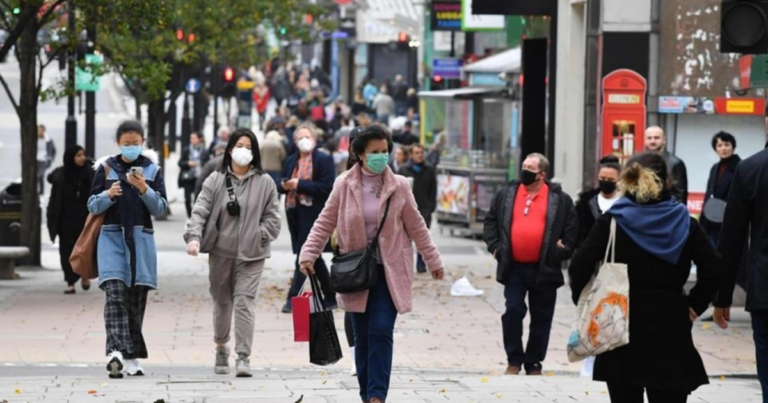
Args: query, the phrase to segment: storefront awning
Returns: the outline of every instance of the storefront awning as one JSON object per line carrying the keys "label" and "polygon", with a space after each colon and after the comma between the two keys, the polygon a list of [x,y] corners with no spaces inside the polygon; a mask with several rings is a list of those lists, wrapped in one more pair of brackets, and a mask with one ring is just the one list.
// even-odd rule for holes
{"label": "storefront awning", "polygon": [[463,87],[463,88],[429,91],[422,91],[418,92],[418,97],[445,98],[469,98],[477,96],[483,96],[493,94],[503,95],[507,90],[496,88],[472,87]]}
{"label": "storefront awning", "polygon": [[521,49],[517,47],[489,57],[463,67],[462,70],[465,73],[516,73],[521,71]]}

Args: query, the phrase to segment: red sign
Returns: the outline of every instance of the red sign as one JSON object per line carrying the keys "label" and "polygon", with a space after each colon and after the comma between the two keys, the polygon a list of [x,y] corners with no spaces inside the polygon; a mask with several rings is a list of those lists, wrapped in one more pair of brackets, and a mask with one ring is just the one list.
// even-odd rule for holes
{"label": "red sign", "polygon": [[752,55],[744,55],[739,58],[740,81],[740,89],[749,89],[751,84],[750,80],[751,74]]}
{"label": "red sign", "polygon": [[688,193],[687,207],[690,214],[695,215],[700,215],[702,211],[704,202],[705,193],[693,192]]}

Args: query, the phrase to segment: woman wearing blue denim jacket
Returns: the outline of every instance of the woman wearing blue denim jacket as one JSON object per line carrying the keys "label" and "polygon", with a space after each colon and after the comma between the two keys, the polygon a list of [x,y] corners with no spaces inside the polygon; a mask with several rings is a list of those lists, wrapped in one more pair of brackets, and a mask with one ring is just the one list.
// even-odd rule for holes
{"label": "woman wearing blue denim jacket", "polygon": [[145,374],[137,360],[149,358],[142,332],[142,326],[148,291],[157,288],[157,256],[151,215],[158,216],[164,214],[167,208],[167,203],[164,179],[157,161],[157,153],[144,148],[145,137],[143,127],[137,121],[125,121],[117,128],[117,142],[122,154],[99,159],[96,164],[96,172],[88,204],[89,212],[95,215],[106,214],[98,240],[97,260],[99,268],[99,287],[107,293],[104,315],[107,338],[106,351],[108,358],[107,370],[110,378],[122,378],[124,373],[130,376]]}

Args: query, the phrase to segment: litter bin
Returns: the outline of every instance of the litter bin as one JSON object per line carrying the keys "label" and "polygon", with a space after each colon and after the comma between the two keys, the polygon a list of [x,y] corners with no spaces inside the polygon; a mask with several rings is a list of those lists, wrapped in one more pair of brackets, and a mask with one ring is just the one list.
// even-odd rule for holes
{"label": "litter bin", "polygon": [[5,188],[0,194],[0,246],[20,246],[20,239],[22,208],[22,187],[20,183],[14,183]]}

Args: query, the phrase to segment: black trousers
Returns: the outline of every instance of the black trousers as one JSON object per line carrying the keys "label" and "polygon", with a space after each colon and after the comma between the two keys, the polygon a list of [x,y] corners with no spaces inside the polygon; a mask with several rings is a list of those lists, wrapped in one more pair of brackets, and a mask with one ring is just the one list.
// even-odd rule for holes
{"label": "black trousers", "polygon": [[195,187],[195,183],[193,182],[191,183],[185,183],[184,185],[185,205],[188,218],[191,218],[191,214],[193,205],[195,199],[195,195],[194,191]]}
{"label": "black trousers", "polygon": [[[547,352],[557,295],[557,285],[553,283],[537,282],[536,277],[538,270],[537,265],[519,265],[515,264],[507,277],[504,292],[506,303],[506,310],[502,317],[503,338],[509,366],[525,367],[526,372],[541,370]],[[531,318],[529,336],[527,344],[524,349],[522,340],[524,319],[529,309]],[[528,298],[529,306],[526,305],[526,293]]]}
{"label": "black trousers", "polygon": [[645,389],[641,387],[626,387],[610,383],[607,384],[611,403],[644,403],[644,390],[647,394],[649,403],[686,403],[689,393],[678,391],[666,391],[654,389]]}
{"label": "black trousers", "polygon": [[354,331],[352,319],[352,313],[348,312],[345,312],[345,323],[344,321],[345,332],[349,347],[355,347],[354,335]]}
{"label": "black trousers", "polygon": [[59,242],[60,262],[64,275],[64,279],[70,287],[75,284],[80,280],[80,276],[74,272],[69,260],[76,243],[79,236],[79,232],[77,233],[63,233],[59,235]]}

